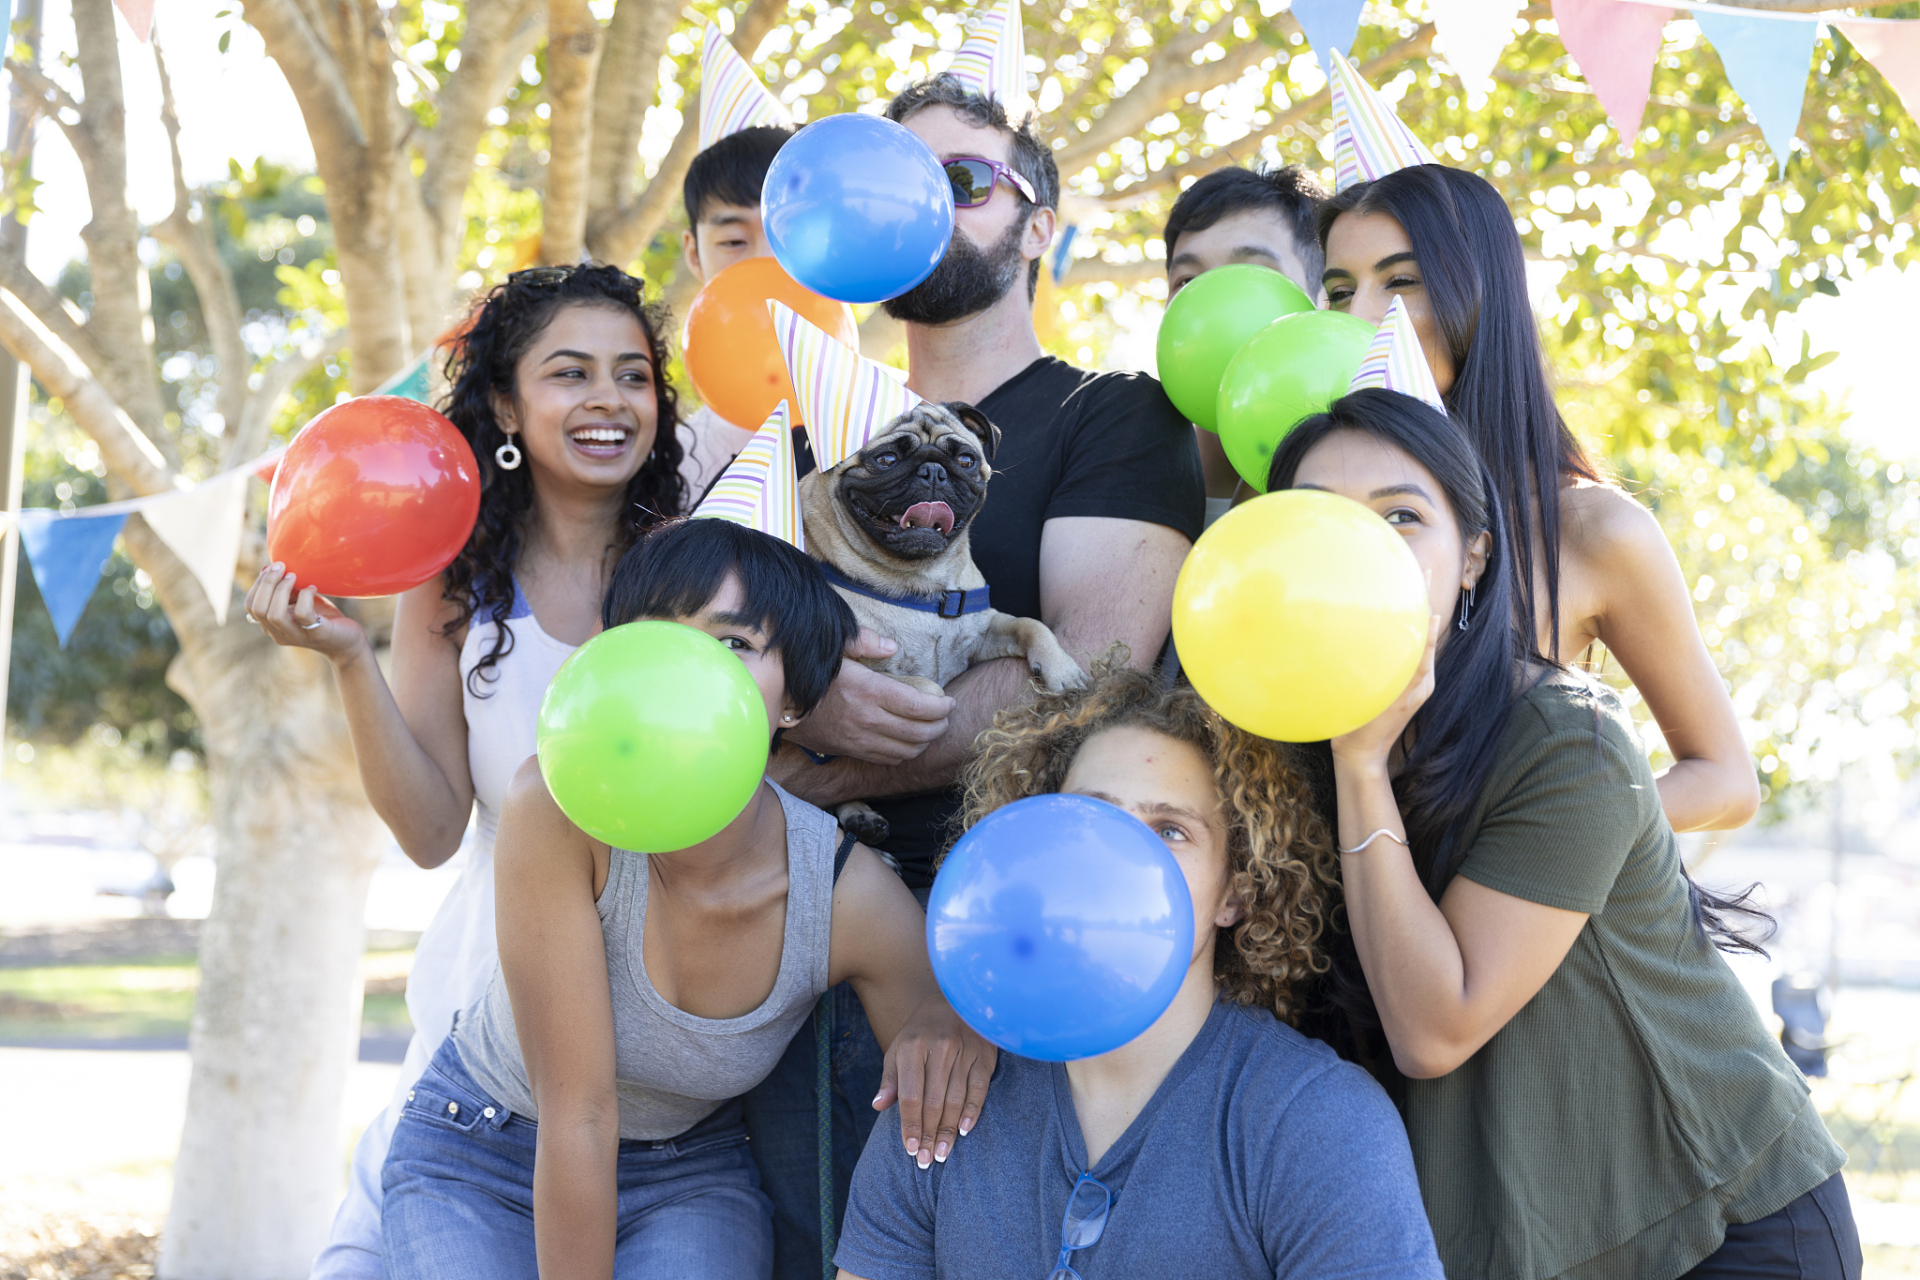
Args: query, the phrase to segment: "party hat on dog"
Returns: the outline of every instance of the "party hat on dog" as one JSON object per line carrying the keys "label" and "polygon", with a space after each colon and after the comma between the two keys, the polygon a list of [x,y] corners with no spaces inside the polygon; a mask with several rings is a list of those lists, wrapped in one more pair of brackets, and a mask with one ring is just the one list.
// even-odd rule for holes
{"label": "party hat on dog", "polygon": [[1410,165],[1439,163],[1429,149],[1402,123],[1390,107],[1337,48],[1327,50],[1332,68],[1330,82],[1333,116],[1335,178],[1336,193],[1361,181],[1372,181]]}
{"label": "party hat on dog", "polygon": [[774,327],[796,394],[796,414],[805,426],[818,468],[826,472],[859,452],[879,429],[924,401],[906,388],[894,373],[835,339],[775,299],[769,301]]}
{"label": "party hat on dog", "polygon": [[783,399],[730,465],[719,476],[692,514],[696,518],[718,518],[738,523],[782,539],[798,549],[805,550],[797,491],[796,469],[788,403]]}
{"label": "party hat on dog", "polygon": [[702,59],[702,76],[698,128],[699,147],[702,151],[724,137],[750,127],[763,126],[793,127],[792,114],[765,86],[712,22],[706,23]]}
{"label": "party hat on dog", "polygon": [[1349,386],[1349,392],[1375,386],[1398,392],[1423,401],[1445,414],[1447,409],[1403,300],[1396,296]]}
{"label": "party hat on dog", "polygon": [[968,37],[945,71],[982,97],[997,98],[1011,117],[1025,111],[1028,105],[1020,0],[1001,0],[975,15]]}

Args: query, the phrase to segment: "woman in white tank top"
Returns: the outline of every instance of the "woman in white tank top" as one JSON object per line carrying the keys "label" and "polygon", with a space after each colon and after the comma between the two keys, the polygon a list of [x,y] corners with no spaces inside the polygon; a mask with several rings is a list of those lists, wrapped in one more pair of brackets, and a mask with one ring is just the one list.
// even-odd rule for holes
{"label": "woman in white tank top", "polygon": [[[585,265],[516,272],[481,301],[451,363],[447,413],[475,450],[483,482],[479,516],[467,546],[444,574],[401,596],[394,626],[390,686],[362,629],[277,564],[267,566],[247,597],[248,612],[276,642],[314,649],[332,662],[365,790],[405,853],[422,867],[439,867],[457,851],[477,802],[478,828],[468,864],[418,945],[407,1000],[415,1028],[395,1098],[402,1098],[450,1031],[454,1013],[482,994],[495,966],[492,853],[495,824],[515,769],[535,750],[536,714],[548,683],[566,656],[598,630],[601,601],[614,564],[642,532],[685,506],[675,396],[666,379],[665,317],[644,306],[640,281],[613,267]],[[398,1110],[392,1105],[369,1125],[355,1153],[348,1193],[313,1274],[330,1280],[383,1278],[379,1175]]]}

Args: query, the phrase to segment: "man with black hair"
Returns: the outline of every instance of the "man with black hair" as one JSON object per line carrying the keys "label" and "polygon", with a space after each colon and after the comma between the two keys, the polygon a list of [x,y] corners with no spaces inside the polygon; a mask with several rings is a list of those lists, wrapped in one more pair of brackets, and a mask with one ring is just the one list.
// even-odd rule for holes
{"label": "man with black hair", "polygon": [[[1325,257],[1316,230],[1316,212],[1327,193],[1309,173],[1295,165],[1276,169],[1250,169],[1231,165],[1211,172],[1183,191],[1173,204],[1164,230],[1169,300],[1196,277],[1217,267],[1238,262],[1261,266],[1280,272],[1318,303],[1323,293],[1320,278]],[[1208,523],[1226,511],[1242,484],[1215,433],[1195,428],[1206,478]]]}
{"label": "man with black hair", "polygon": [[[765,177],[774,157],[794,131],[779,126],[754,126],[723,136],[693,158],[683,182],[683,200],[689,224],[682,234],[685,266],[703,284],[733,263],[772,254],[761,225],[760,200]],[[762,424],[732,424],[704,405],[683,419],[681,430],[684,458],[681,470],[690,503],[698,499]]]}
{"label": "man with black hair", "polygon": [[[922,284],[882,305],[905,326],[910,388],[928,400],[974,404],[1001,429],[987,506],[970,530],[971,550],[999,611],[1042,619],[1083,666],[1120,644],[1134,667],[1151,666],[1167,642],[1174,577],[1202,523],[1205,491],[1191,428],[1148,374],[1081,370],[1043,352],[1031,312],[1041,261],[1054,233],[1060,180],[1051,150],[1026,118],[1011,120],[1004,105],[945,73],[904,89],[885,114],[917,135],[941,161],[955,192],[955,227],[943,261]],[[935,697],[847,661],[827,698],[774,756],[769,773],[791,791],[823,807],[866,798],[891,825],[884,847],[923,900],[959,798],[953,783],[997,711],[1031,696],[1030,672],[1018,658],[973,666]],[[783,1137],[812,1117],[796,1114],[758,1128],[751,1108],[790,1106],[797,1090],[771,1081],[748,1098],[755,1148],[776,1213],[776,1277],[799,1275],[820,1261],[790,1247],[800,1208],[779,1186],[814,1173],[811,1127]],[[871,1126],[878,1056],[855,1001],[836,1004],[832,1054],[836,1115],[853,1110],[854,1132],[834,1128],[836,1200],[843,1206],[853,1163]],[[813,1070],[805,1032],[776,1074]],[[946,1160],[950,1134],[928,1154]],[[817,1202],[808,1183],[805,1212]]]}

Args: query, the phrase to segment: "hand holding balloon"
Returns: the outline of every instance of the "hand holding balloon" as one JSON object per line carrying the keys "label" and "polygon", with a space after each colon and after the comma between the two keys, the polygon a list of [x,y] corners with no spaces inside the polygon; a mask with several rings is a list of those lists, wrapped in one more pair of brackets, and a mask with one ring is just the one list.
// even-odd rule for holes
{"label": "hand holding balloon", "polygon": [[743,811],[764,776],[770,741],[765,702],[744,664],[720,642],[695,629],[674,622],[644,621],[619,626],[590,639],[563,664],[541,703],[537,737],[540,769],[556,804],[577,827],[611,846],[643,852],[667,852],[687,848],[716,834]]}
{"label": "hand holding balloon", "polygon": [[1145,824],[1111,804],[1078,795],[1041,795],[1016,801],[984,817],[956,843],[939,872],[927,908],[927,938],[936,978],[955,1011],[983,1036],[1006,1051],[1041,1060],[1070,1061],[1110,1052],[1139,1036],[1164,1013],[1181,987],[1193,954],[1194,909],[1184,876],[1163,843]]}

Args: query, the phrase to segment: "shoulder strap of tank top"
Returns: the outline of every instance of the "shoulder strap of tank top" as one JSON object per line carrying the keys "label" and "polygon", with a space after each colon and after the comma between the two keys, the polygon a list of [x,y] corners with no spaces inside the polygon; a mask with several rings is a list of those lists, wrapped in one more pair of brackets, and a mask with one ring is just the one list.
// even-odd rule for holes
{"label": "shoulder strap of tank top", "polygon": [[833,882],[836,883],[845,865],[856,842],[855,836],[851,834],[845,834],[836,851],[833,872]]}

